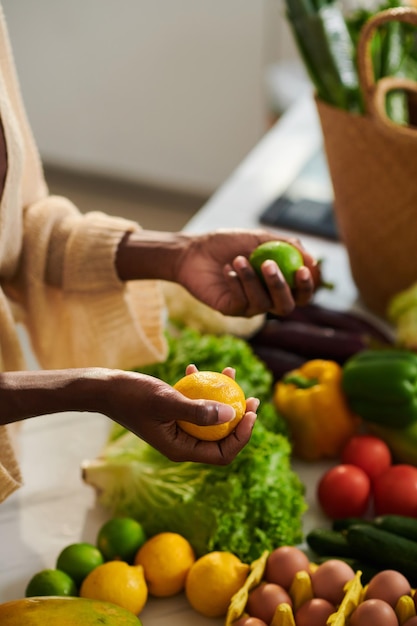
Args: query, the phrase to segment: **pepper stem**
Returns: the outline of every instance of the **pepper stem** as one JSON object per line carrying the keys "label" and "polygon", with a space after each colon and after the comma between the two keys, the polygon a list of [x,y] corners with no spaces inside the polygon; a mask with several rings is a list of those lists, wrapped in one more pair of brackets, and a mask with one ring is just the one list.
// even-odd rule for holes
{"label": "pepper stem", "polygon": [[299,374],[289,374],[283,377],[283,382],[287,384],[292,384],[299,388],[303,389],[307,389],[312,387],[318,384],[318,378],[308,378]]}

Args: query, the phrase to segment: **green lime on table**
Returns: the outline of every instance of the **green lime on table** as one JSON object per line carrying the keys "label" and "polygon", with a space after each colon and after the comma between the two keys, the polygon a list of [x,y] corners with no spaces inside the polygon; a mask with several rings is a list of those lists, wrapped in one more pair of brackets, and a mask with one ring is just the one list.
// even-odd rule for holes
{"label": "green lime on table", "polygon": [[75,582],[68,574],[60,570],[54,569],[44,569],[34,575],[29,582],[26,588],[25,597],[42,596],[77,596],[78,594]]}
{"label": "green lime on table", "polygon": [[62,550],[57,559],[56,568],[68,574],[75,582],[79,588],[84,579],[91,571],[104,562],[104,557],[98,548],[90,543],[82,542],[69,545]]}
{"label": "green lime on table", "polygon": [[132,563],[137,552],[147,538],[141,524],[133,518],[125,517],[109,519],[100,529],[98,533],[96,544],[106,560],[120,560]]}
{"label": "green lime on table", "polygon": [[266,260],[273,260],[279,267],[286,281],[291,288],[294,287],[294,279],[295,273],[304,263],[303,257],[300,251],[292,245],[283,241],[269,241],[259,245],[254,249],[249,258],[250,263],[262,280],[263,278],[261,267]]}

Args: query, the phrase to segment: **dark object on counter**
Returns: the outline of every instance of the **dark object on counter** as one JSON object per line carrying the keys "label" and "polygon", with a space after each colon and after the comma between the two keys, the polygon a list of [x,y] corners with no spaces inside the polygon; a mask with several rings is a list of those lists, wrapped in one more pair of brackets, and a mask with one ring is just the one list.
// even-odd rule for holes
{"label": "dark object on counter", "polygon": [[314,303],[310,303],[302,307],[296,307],[288,316],[280,317],[270,315],[269,317],[277,319],[283,322],[294,321],[314,324],[318,326],[331,328],[345,331],[365,334],[384,344],[393,345],[393,339],[391,335],[363,317],[351,311],[331,309]]}
{"label": "dark object on counter", "polygon": [[302,364],[306,362],[307,358],[291,352],[277,348],[271,347],[264,345],[253,343],[251,346],[254,353],[262,361],[271,372],[273,376],[274,382],[276,382],[281,379],[284,375],[293,370],[299,368]]}
{"label": "dark object on counter", "polygon": [[250,343],[254,351],[260,346],[265,346],[290,352],[306,359],[324,359],[333,360],[340,364],[344,364],[347,359],[371,346],[371,337],[363,333],[345,331],[327,327],[318,326],[314,324],[292,320],[283,322],[278,319],[267,319],[262,328],[251,338]]}
{"label": "dark object on counter", "polygon": [[375,567],[380,567],[384,569],[393,569],[402,573],[409,581],[413,587],[417,585],[417,575],[415,565],[417,561],[417,542],[399,536],[387,531],[376,528],[371,525],[366,525],[358,524],[350,527],[346,532],[346,537],[348,542],[351,547],[353,556],[367,562]]}

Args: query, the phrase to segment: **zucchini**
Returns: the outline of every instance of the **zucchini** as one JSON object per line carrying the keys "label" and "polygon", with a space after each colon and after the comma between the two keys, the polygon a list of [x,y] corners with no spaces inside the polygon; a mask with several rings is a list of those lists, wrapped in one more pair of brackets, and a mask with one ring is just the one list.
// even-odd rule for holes
{"label": "zucchini", "polygon": [[310,531],[306,536],[306,542],[313,552],[320,556],[331,555],[338,557],[348,557],[352,556],[352,550],[344,534],[340,532],[333,530],[321,528],[317,528]]}
{"label": "zucchini", "polygon": [[353,555],[371,565],[385,569],[394,569],[402,573],[409,581],[411,586],[417,586],[417,542],[411,540],[371,525],[358,524],[350,527],[346,532],[346,538],[352,550]]}
{"label": "zucchini", "polygon": [[386,514],[375,518],[374,523],[376,527],[390,532],[396,535],[415,541],[417,541],[417,519],[405,516],[392,514]]}

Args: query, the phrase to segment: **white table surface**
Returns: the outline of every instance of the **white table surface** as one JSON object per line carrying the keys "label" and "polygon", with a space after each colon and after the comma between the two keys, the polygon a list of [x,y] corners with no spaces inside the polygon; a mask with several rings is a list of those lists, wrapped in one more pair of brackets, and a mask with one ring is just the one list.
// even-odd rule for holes
{"label": "white table surface", "polygon": [[[40,569],[54,567],[57,556],[63,547],[78,540],[94,542],[99,526],[110,516],[96,504],[94,489],[82,483],[80,467],[83,460],[95,458],[106,440],[110,424],[108,419],[98,414],[63,413],[59,415],[38,417],[22,423],[20,437],[22,468],[26,485],[0,505],[0,602],[22,597],[29,578]],[[291,109],[278,124],[274,126],[201,210],[189,223],[185,230],[192,232],[200,232],[219,227],[250,227],[259,226],[257,217],[260,211],[284,189],[309,155],[321,144],[321,136],[313,101],[307,98]],[[356,290],[351,280],[346,253],[342,245],[303,235],[302,241],[313,254],[324,259],[325,278],[335,283],[335,291],[318,293],[316,301],[341,308],[356,307]],[[187,626],[214,626],[223,624],[223,620],[207,619],[194,612],[188,605],[182,594],[174,598],[163,600],[150,599],[141,616],[144,626]],[[306,530],[316,523],[324,521],[315,504],[315,483],[325,467],[321,464],[294,463],[294,467],[307,487],[306,498],[310,508],[303,522]]]}

